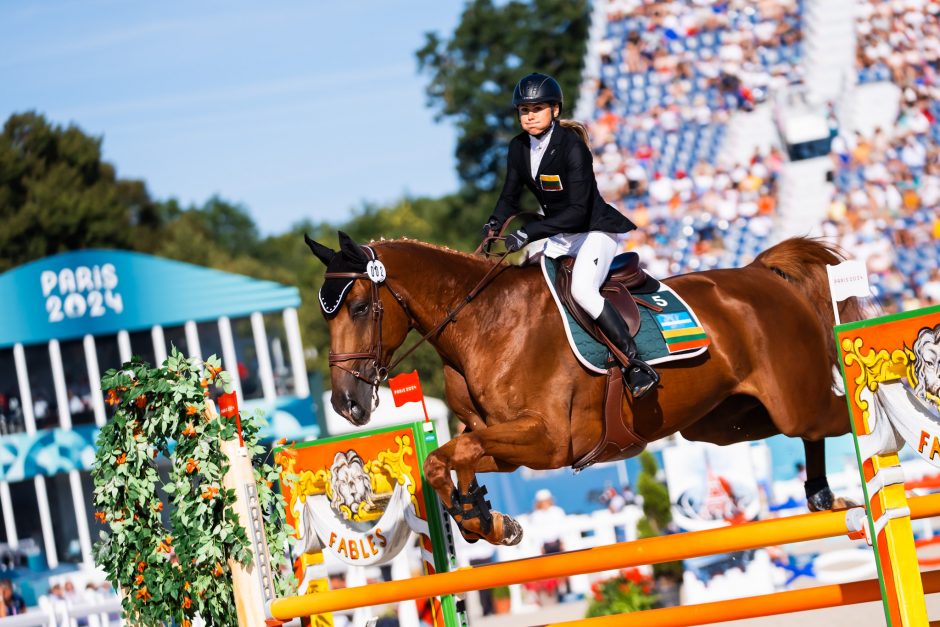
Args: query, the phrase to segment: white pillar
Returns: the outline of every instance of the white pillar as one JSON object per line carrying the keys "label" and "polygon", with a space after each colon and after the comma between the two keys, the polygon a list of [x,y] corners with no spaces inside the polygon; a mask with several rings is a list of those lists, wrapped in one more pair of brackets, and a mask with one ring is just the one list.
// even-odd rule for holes
{"label": "white pillar", "polygon": [[86,334],[83,339],[84,350],[89,383],[96,425],[102,428],[106,422],[106,412],[101,387],[101,375],[98,361],[94,336],[90,334]]}
{"label": "white pillar", "polygon": [[198,332],[197,322],[190,320],[185,323],[184,327],[187,346],[187,357],[194,358],[201,362],[203,360]]}
{"label": "white pillar", "polygon": [[265,402],[273,405],[277,395],[267,338],[263,317],[260,312],[253,312],[250,317],[258,364],[258,372],[261,383]]}
{"label": "white pillar", "polygon": [[226,316],[223,316],[218,319],[218,325],[222,350],[223,367],[231,374],[233,388],[236,392],[239,403],[243,403],[243,397],[238,369],[237,358],[230,319]]}
{"label": "white pillar", "polygon": [[53,377],[61,428],[65,430],[71,430],[72,427],[68,393],[66,385],[59,341],[55,339],[49,341],[48,345]]}
{"label": "white pillar", "polygon": [[14,356],[20,396],[21,406],[23,413],[26,432],[31,435],[35,434],[36,428],[34,409],[27,367],[25,357],[25,352],[22,344],[18,343],[14,345]]}
{"label": "white pillar", "polygon": [[120,330],[117,335],[117,338],[119,350],[119,355],[122,365],[132,359],[132,352],[129,334],[126,330]]}
{"label": "white pillar", "polygon": [[305,398],[310,396],[309,382],[308,381],[297,313],[296,308],[288,308],[283,311],[283,316],[293,374],[295,393],[298,398]]}
{"label": "white pillar", "polygon": [[94,568],[94,560],[92,554],[92,545],[85,504],[84,496],[84,492],[82,487],[80,474],[78,470],[73,470],[69,472],[69,479],[75,513],[80,546],[83,560],[83,564],[90,568]]}
{"label": "white pillar", "polygon": [[48,496],[46,488],[45,477],[41,475],[35,475],[34,481],[40,517],[41,526],[48,567],[51,569],[58,567],[58,560],[53,532],[51,515],[49,505]]}
{"label": "white pillar", "polygon": [[154,366],[158,367],[162,365],[167,358],[167,348],[163,329],[161,325],[154,325],[151,330],[151,336],[153,345],[155,360]]}
{"label": "white pillar", "polygon": [[15,521],[12,500],[8,481],[2,481],[0,484],[0,505],[4,519],[4,524],[7,537],[7,542],[12,549],[18,548],[18,536]]}

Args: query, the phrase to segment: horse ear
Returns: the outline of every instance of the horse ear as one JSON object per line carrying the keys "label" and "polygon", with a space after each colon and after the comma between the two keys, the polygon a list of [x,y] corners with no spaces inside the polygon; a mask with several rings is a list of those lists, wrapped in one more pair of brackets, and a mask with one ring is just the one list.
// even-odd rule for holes
{"label": "horse ear", "polygon": [[369,260],[361,248],[349,235],[342,231],[338,231],[340,246],[340,251],[349,259],[353,261],[360,261],[366,264]]}
{"label": "horse ear", "polygon": [[337,253],[326,246],[319,243],[312,239],[305,233],[304,236],[305,241],[315,256],[325,265],[329,265],[329,264]]}

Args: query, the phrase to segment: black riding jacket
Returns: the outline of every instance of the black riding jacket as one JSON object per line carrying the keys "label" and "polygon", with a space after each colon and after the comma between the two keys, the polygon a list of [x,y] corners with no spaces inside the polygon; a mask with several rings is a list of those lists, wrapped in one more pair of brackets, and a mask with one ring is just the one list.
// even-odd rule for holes
{"label": "black riding jacket", "polygon": [[528,224],[524,229],[532,241],[560,233],[580,233],[594,231],[613,233],[625,233],[637,227],[612,206],[605,202],[599,193],[593,171],[592,154],[576,132],[556,123],[534,180],[531,175],[530,146],[529,133],[523,132],[512,139],[509,145],[506,180],[493,215],[502,223],[510,216],[520,212],[519,200],[523,187],[527,187],[536,197],[545,215],[545,219]]}

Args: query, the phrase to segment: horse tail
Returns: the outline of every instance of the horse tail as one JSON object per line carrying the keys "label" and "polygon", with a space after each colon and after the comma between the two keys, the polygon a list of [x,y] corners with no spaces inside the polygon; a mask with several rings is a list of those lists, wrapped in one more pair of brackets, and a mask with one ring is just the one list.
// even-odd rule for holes
{"label": "horse tail", "polygon": [[[759,254],[753,263],[767,268],[781,276],[796,287],[809,302],[815,311],[827,342],[830,361],[833,365],[838,364],[838,353],[832,329],[835,323],[835,317],[832,309],[826,265],[835,265],[845,260],[847,256],[841,249],[817,239],[798,237],[785,240]],[[839,303],[839,314],[842,323],[863,319],[862,307],[857,298],[852,297]]]}

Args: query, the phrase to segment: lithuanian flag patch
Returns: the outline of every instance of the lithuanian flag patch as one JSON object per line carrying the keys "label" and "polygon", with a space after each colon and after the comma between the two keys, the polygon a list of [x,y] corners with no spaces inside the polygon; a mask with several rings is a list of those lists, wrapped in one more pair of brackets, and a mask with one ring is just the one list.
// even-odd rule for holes
{"label": "lithuanian flag patch", "polygon": [[709,345],[709,340],[704,330],[687,311],[669,313],[662,313],[655,316],[670,354],[685,351],[696,348]]}
{"label": "lithuanian flag patch", "polygon": [[553,175],[543,174],[539,176],[541,188],[544,191],[562,191],[563,189],[559,175]]}

